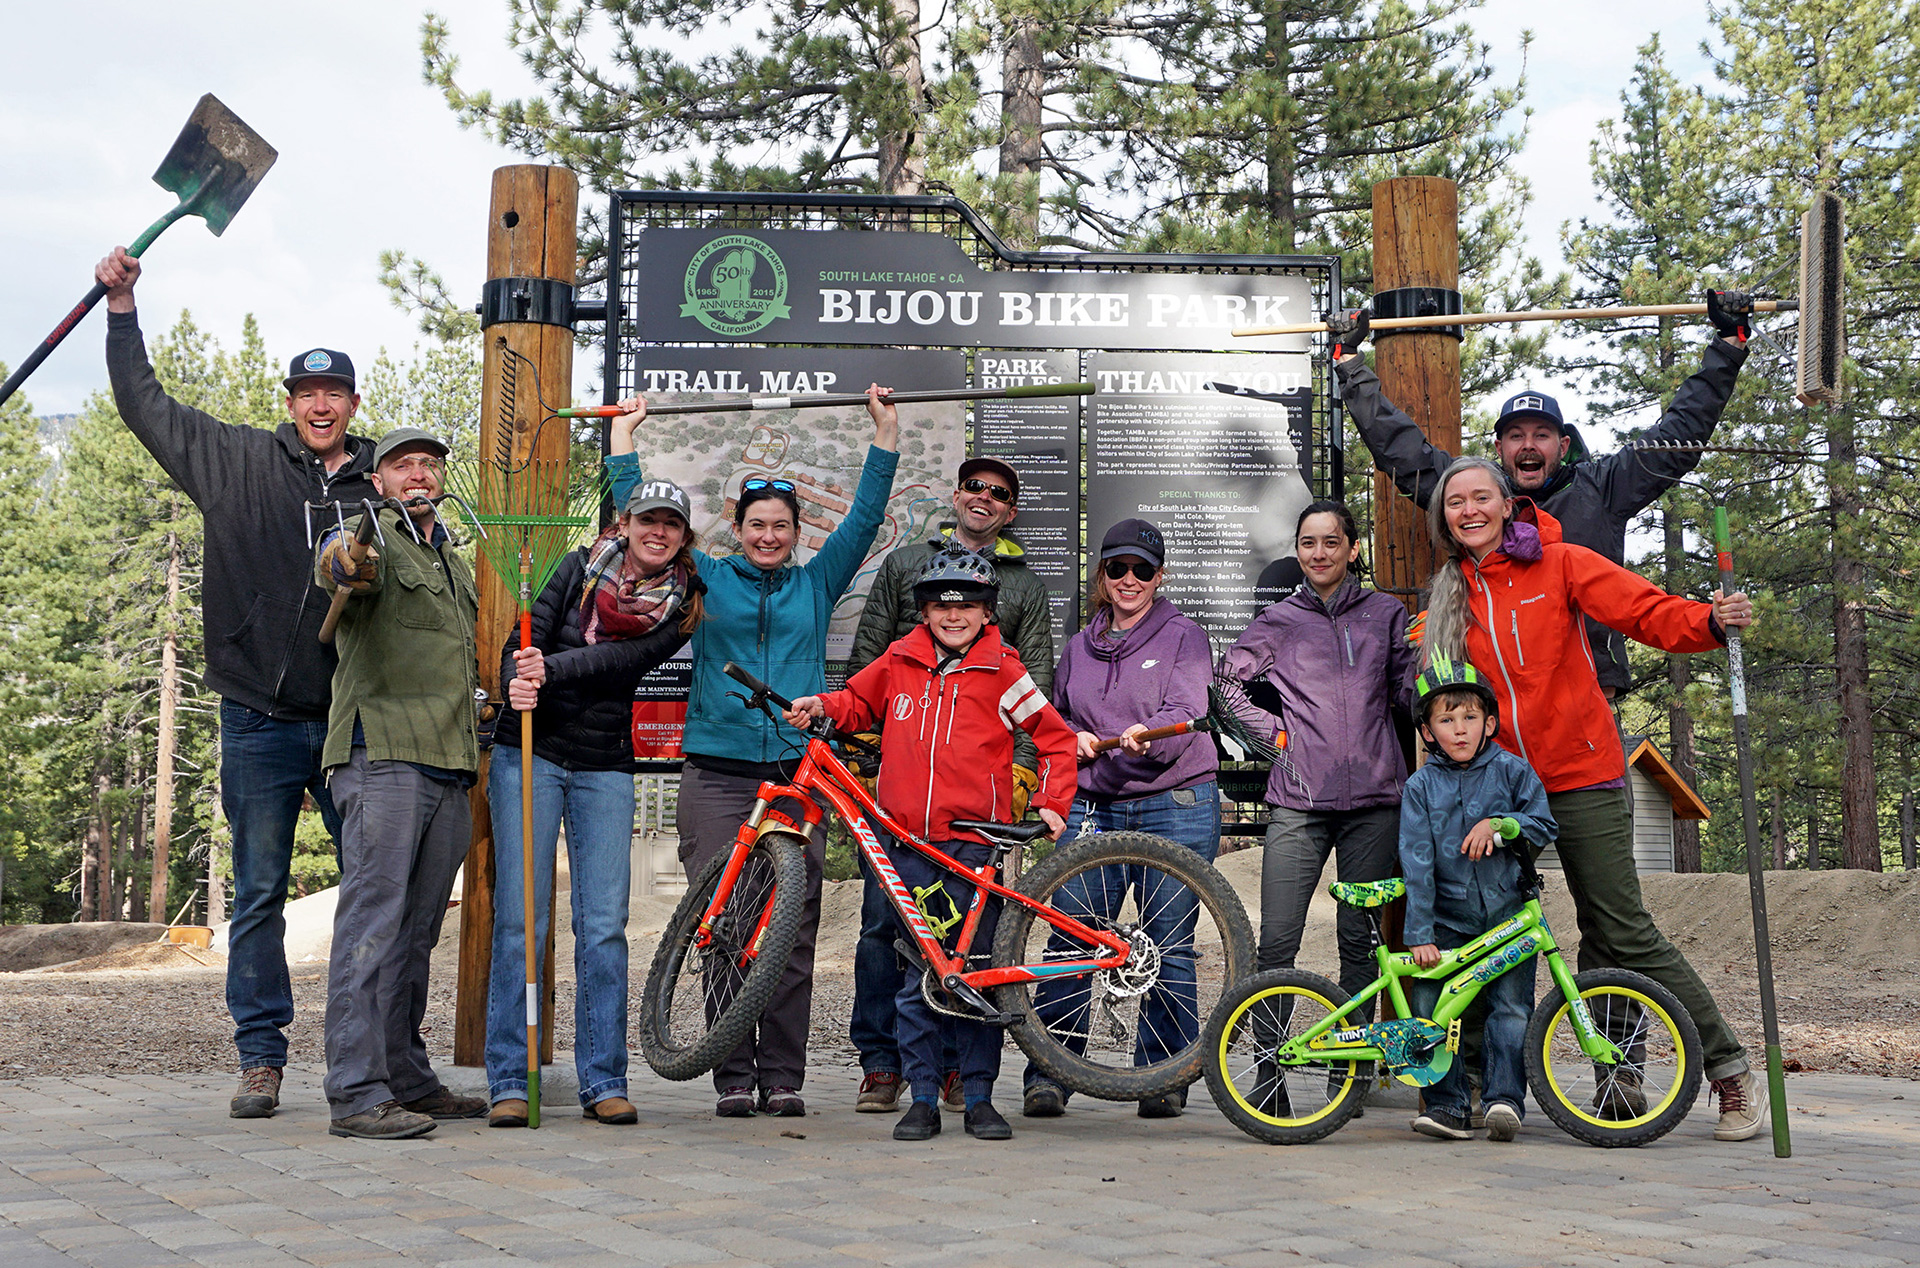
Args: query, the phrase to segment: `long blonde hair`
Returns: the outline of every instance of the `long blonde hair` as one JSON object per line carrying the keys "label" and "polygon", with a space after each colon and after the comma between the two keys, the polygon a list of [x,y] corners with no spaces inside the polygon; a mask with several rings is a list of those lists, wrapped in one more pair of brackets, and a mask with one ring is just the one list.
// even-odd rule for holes
{"label": "long blonde hair", "polygon": [[1446,558],[1432,575],[1422,645],[1423,656],[1430,661],[1436,652],[1455,659],[1465,659],[1465,640],[1471,617],[1468,587],[1461,564],[1466,552],[1452,536],[1445,515],[1446,491],[1453,478],[1470,470],[1487,471],[1504,497],[1511,503],[1513,493],[1505,473],[1497,464],[1480,457],[1460,457],[1445,468],[1428,502],[1430,540],[1445,551]]}

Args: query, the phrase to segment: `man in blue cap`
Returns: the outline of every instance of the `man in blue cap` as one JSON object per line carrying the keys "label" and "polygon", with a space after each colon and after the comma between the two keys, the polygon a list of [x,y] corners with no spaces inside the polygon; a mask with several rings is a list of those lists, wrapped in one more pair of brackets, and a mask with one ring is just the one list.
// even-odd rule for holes
{"label": "man in blue cap", "polygon": [[[1624,563],[1625,534],[1630,521],[1696,467],[1700,453],[1622,450],[1598,459],[1590,455],[1577,428],[1566,422],[1555,397],[1530,388],[1505,400],[1495,425],[1497,457],[1516,493],[1528,497],[1559,521],[1565,541],[1592,549],[1615,563]],[[1365,309],[1330,322],[1333,356],[1345,406],[1380,471],[1388,473],[1400,490],[1424,508],[1443,471],[1456,457],[1430,444],[1416,423],[1382,394],[1379,381],[1359,352],[1369,333],[1369,311]],[[1719,335],[1703,351],[1701,368],[1679,387],[1659,422],[1640,436],[1644,441],[1698,445],[1707,443],[1732,393],[1746,355],[1753,301],[1741,292],[1707,291],[1708,317]],[[1623,637],[1589,619],[1586,629],[1595,654],[1599,684],[1610,699],[1626,689],[1631,680]]]}

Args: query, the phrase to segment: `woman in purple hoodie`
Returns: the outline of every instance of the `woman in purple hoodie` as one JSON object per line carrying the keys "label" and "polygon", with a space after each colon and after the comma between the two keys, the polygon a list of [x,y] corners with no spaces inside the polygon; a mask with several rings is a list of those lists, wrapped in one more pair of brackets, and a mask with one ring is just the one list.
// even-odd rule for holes
{"label": "woman in purple hoodie", "polygon": [[[1055,672],[1052,702],[1078,734],[1079,791],[1061,838],[1063,844],[1084,832],[1131,831],[1149,833],[1185,846],[1212,862],[1219,842],[1218,759],[1211,738],[1201,733],[1141,743],[1138,733],[1205,716],[1211,679],[1211,647],[1203,630],[1156,593],[1164,576],[1165,548],[1159,529],[1142,519],[1128,519],[1113,526],[1105,536],[1091,589],[1092,619],[1068,644]],[[1158,1063],[1196,1041],[1200,1020],[1192,959],[1168,955],[1158,984],[1142,1004],[1134,1057],[1137,1064]],[[1198,902],[1182,887],[1178,893],[1135,893],[1138,908],[1149,913],[1145,931],[1164,949],[1192,941]],[[1160,890],[1168,878],[1117,866],[1103,869],[1084,901],[1090,914],[1118,917],[1130,890]],[[1035,1008],[1052,1028],[1085,1033],[1090,1006],[1084,987],[1069,998],[1040,989]],[[1061,1115],[1067,1091],[1028,1066],[1022,1112],[1030,1118]],[[1178,1117],[1185,1103],[1185,1090],[1139,1101],[1141,1118]],[[1121,736],[1122,746],[1095,755],[1096,739]]]}
{"label": "woman in purple hoodie", "polygon": [[[1336,855],[1340,881],[1375,881],[1395,874],[1401,789],[1408,774],[1392,711],[1410,712],[1416,650],[1407,639],[1408,612],[1398,599],[1360,586],[1349,571],[1361,553],[1354,518],[1344,503],[1323,499],[1305,507],[1296,525],[1296,552],[1306,583],[1262,612],[1221,660],[1220,675],[1247,684],[1264,681],[1278,692],[1281,715],[1260,714],[1260,721],[1282,735],[1283,756],[1272,767],[1266,798],[1272,809],[1262,868],[1258,970],[1293,966],[1301,941],[1310,900],[1330,853]],[[1354,994],[1374,977],[1369,934],[1363,913],[1343,905],[1336,916],[1341,987]]]}

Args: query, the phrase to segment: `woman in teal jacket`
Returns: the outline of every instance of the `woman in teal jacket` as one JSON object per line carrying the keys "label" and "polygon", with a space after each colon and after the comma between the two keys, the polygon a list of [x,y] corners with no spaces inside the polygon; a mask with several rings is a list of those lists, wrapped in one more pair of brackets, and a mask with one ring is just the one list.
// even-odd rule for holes
{"label": "woman in teal jacket", "polygon": [[[740,487],[733,517],[741,553],[716,558],[695,550],[698,573],[707,582],[706,617],[691,638],[692,680],[682,746],[685,757],[678,798],[679,854],[691,877],[731,845],[764,779],[788,777],[801,750],[794,734],[726,696],[740,688],[722,672],[728,660],[740,664],[789,699],[825,691],[825,643],[831,611],[851,585],[879,529],[897,465],[898,419],[887,389],[874,385],[867,391],[874,436],[851,507],[811,560],[796,566],[792,558],[799,534],[799,502],[791,481],[748,478]],[[824,847],[822,834],[809,849],[809,885],[799,941],[755,1032],[714,1071],[719,1116],[804,1115],[803,1082]],[[616,506],[642,478],[633,435],[645,415],[645,401],[632,397],[620,404],[629,411],[613,420],[607,467]]]}

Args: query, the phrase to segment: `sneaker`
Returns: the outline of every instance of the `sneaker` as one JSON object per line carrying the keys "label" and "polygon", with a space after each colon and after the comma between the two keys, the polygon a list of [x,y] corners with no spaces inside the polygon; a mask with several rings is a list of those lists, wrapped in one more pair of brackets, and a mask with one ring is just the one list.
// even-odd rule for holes
{"label": "sneaker", "polygon": [[627,1098],[617,1095],[604,1098],[583,1108],[583,1119],[613,1125],[629,1125],[637,1122],[637,1109]]}
{"label": "sneaker", "polygon": [[797,1089],[785,1086],[761,1089],[759,1105],[760,1112],[777,1117],[803,1117],[807,1113],[804,1101]]}
{"label": "sneaker", "polygon": [[966,1108],[965,1098],[960,1073],[956,1070],[947,1072],[942,1086],[941,1099],[941,1108],[950,1112],[963,1113]]}
{"label": "sneaker", "polygon": [[488,1127],[493,1128],[526,1128],[529,1122],[529,1105],[527,1099],[509,1098],[493,1104],[488,1115]]}
{"label": "sneaker", "polygon": [[755,1097],[753,1088],[745,1086],[731,1086],[722,1090],[717,1100],[715,1112],[716,1117],[735,1118],[745,1118],[755,1116]]}
{"label": "sneaker", "polygon": [[896,1141],[924,1141],[940,1133],[942,1127],[939,1109],[936,1105],[921,1101],[914,1101],[892,1131]]}
{"label": "sneaker", "polygon": [[402,1108],[412,1113],[423,1114],[437,1120],[454,1120],[478,1118],[489,1114],[489,1103],[485,1098],[458,1095],[443,1086],[423,1097],[400,1104]]}
{"label": "sneaker", "polygon": [[898,1112],[903,1082],[898,1072],[884,1070],[876,1070],[866,1074],[861,1082],[855,1108],[857,1112],[867,1113]]}
{"label": "sneaker", "polygon": [[1486,1127],[1487,1123],[1484,1103],[1481,1098],[1480,1089],[1474,1085],[1470,1090],[1470,1096],[1467,1125],[1470,1129],[1477,1130]]}
{"label": "sneaker", "polygon": [[1064,1113],[1065,1095],[1060,1086],[1046,1079],[1037,1079],[1024,1088],[1022,1112],[1024,1117],[1039,1118],[1061,1117]]}
{"label": "sneaker", "polygon": [[1412,1129],[1417,1133],[1445,1140],[1465,1140],[1471,1138],[1472,1132],[1466,1120],[1443,1110],[1429,1108],[1411,1122]]}
{"label": "sneaker", "polygon": [[330,1121],[329,1133],[335,1136],[376,1140],[395,1140],[419,1137],[434,1131],[438,1123],[429,1116],[407,1110],[395,1101],[388,1101],[366,1111]]}
{"label": "sneaker", "polygon": [[1599,1084],[1590,1102],[1600,1118],[1610,1121],[1629,1121],[1643,1116],[1647,1109],[1647,1099],[1638,1074],[1623,1067],[1610,1067],[1595,1066]]}
{"label": "sneaker", "polygon": [[1750,1139],[1762,1131],[1769,1119],[1769,1103],[1761,1093],[1759,1078],[1750,1069],[1737,1075],[1711,1081],[1710,1095],[1719,1099],[1720,1113],[1714,1134],[1716,1140],[1735,1141]]}
{"label": "sneaker", "polygon": [[1145,1098],[1138,1102],[1138,1117],[1145,1119],[1159,1119],[1178,1118],[1183,1112],[1183,1106],[1177,1094],[1170,1093],[1163,1095]]}
{"label": "sneaker", "polygon": [[283,1078],[283,1069],[279,1067],[259,1066],[242,1070],[237,1091],[230,1103],[230,1118],[266,1118],[272,1116],[279,1103],[279,1094]]}
{"label": "sneaker", "polygon": [[1010,1124],[989,1101],[982,1101],[964,1111],[964,1129],[967,1134],[981,1140],[1008,1140],[1013,1135]]}
{"label": "sneaker", "polygon": [[1521,1125],[1521,1117],[1515,1107],[1503,1102],[1496,1102],[1486,1109],[1485,1118],[1489,1141],[1510,1142],[1517,1138]]}

